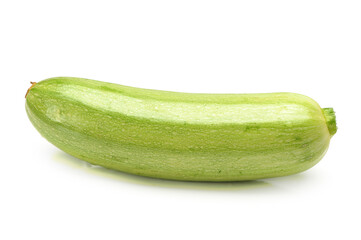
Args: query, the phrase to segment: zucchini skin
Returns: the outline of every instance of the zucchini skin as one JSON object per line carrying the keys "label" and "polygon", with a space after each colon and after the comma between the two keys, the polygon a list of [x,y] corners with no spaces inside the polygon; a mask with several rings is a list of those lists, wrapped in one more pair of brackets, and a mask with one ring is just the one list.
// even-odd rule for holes
{"label": "zucchini skin", "polygon": [[335,114],[331,108],[323,109],[312,99],[303,95],[292,93],[234,94],[208,94],[182,93],[136,88],[86,79],[66,77],[57,77],[44,80],[33,85],[26,97],[26,111],[31,122],[43,137],[60,149],[78,158],[103,167],[143,176],[167,179],[193,181],[239,181],[284,176],[302,172],[314,166],[326,153],[331,137],[336,131]]}

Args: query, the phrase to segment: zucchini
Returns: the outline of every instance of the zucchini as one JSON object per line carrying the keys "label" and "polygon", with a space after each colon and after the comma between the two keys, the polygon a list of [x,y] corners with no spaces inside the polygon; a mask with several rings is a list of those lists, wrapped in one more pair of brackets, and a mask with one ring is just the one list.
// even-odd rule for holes
{"label": "zucchini", "polygon": [[29,119],[42,136],[62,150],[89,163],[133,174],[157,178],[192,181],[239,181],[283,176],[301,172],[314,166],[326,153],[331,137],[337,132],[335,114],[332,108],[321,108],[314,100],[303,95],[292,93],[230,94],[216,94],[182,93],[137,88],[86,79],[65,77],[57,77],[33,83],[26,97],[26,109]]}

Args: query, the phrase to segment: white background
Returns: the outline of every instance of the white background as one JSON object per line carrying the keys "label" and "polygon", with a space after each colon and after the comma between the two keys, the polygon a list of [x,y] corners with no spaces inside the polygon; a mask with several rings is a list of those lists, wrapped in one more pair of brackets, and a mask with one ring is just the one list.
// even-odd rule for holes
{"label": "white background", "polygon": [[[77,0],[49,1],[5,1],[0,2],[1,153],[0,182],[0,239],[251,239],[361,239],[360,227],[361,203],[360,111],[361,47],[361,1],[308,0],[298,1],[203,1],[197,0],[165,1],[81,1]],[[336,112],[339,130],[333,138],[328,152],[322,161],[310,170],[293,176],[242,183],[190,183],[150,179],[93,167],[58,150],[39,135],[26,116],[24,96],[30,82],[57,76],[81,77],[145,88],[190,92],[254,93],[288,91],[312,96],[322,107],[333,107]]]}

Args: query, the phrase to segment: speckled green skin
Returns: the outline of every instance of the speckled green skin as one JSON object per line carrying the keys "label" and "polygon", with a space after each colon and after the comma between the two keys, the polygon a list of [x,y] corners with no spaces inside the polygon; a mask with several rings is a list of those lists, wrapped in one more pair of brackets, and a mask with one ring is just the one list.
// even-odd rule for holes
{"label": "speckled green skin", "polygon": [[85,79],[61,77],[44,80],[38,83],[30,90],[26,98],[26,111],[33,125],[48,141],[64,151],[78,158],[104,167],[134,174],[158,178],[194,181],[236,181],[275,177],[293,174],[306,170],[313,166],[320,160],[327,150],[331,136],[336,132],[335,117],[332,109],[321,109],[315,101],[303,95],[291,93],[245,94],[203,94],[181,93],[142,89]]}

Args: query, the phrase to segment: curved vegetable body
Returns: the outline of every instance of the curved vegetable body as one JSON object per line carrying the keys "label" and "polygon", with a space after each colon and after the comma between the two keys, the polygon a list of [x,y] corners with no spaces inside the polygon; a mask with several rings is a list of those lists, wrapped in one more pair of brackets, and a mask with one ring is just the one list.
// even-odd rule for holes
{"label": "curved vegetable body", "polygon": [[181,93],[142,89],[85,79],[75,78],[59,77],[45,80],[33,85],[26,98],[26,111],[33,125],[48,141],[69,154],[93,164],[134,174],[159,178],[195,181],[235,181],[256,179],[289,175],[303,171],[315,165],[322,157],[328,148],[331,136],[336,132],[335,116],[332,109],[321,109],[315,101],[303,95],[291,93],[245,94],[203,94]]}

